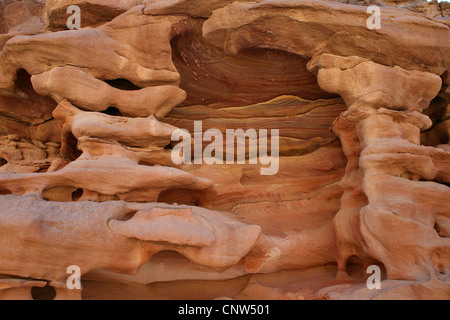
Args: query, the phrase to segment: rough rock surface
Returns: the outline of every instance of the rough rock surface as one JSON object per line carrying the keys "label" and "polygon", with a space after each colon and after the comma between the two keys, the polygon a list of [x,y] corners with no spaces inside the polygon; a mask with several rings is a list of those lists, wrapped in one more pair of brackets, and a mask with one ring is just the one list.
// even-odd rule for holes
{"label": "rough rock surface", "polygon": [[[423,1],[283,0],[240,1],[224,0],[75,0],[2,0],[0,8],[0,299],[40,299],[52,288],[57,299],[450,299],[450,53],[449,4]],[[80,7],[81,30],[67,30],[68,5]],[[381,28],[373,30],[367,27],[369,4],[381,7]],[[381,288],[371,290],[366,284],[368,266],[380,267]],[[82,289],[70,289],[67,284],[69,266],[80,267]],[[264,151],[278,161],[273,175],[261,174],[270,165],[260,147],[267,145]],[[182,144],[194,151],[183,155],[186,163],[177,163],[172,156]],[[188,130],[191,134],[178,143],[172,137]],[[194,156],[212,149],[216,152],[200,161]],[[229,151],[244,150],[242,159]],[[230,140],[225,134],[236,129]]]}

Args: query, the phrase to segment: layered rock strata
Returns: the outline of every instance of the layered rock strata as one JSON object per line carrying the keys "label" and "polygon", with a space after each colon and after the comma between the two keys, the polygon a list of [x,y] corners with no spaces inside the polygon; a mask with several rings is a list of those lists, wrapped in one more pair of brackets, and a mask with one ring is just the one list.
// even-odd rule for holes
{"label": "layered rock strata", "polygon": [[[391,1],[366,1],[381,7],[381,29],[369,30],[366,23],[369,16],[362,2],[291,0],[237,1],[108,1],[104,0],[46,1],[45,5],[32,1],[3,2],[0,44],[0,156],[0,299],[37,299],[51,286],[55,299],[159,299],[163,298],[308,299],[450,299],[450,218],[449,73],[450,31],[445,19],[446,6],[439,12],[435,3],[424,7],[412,4],[392,5]],[[193,134],[201,120],[201,135],[214,128],[225,137],[228,130],[279,130],[279,139],[267,138],[267,152],[275,155],[274,141],[279,141],[278,169],[274,175],[260,175],[264,165],[256,154],[246,149],[244,164],[173,163],[174,135],[181,128]],[[66,30],[67,7],[72,4],[81,8],[81,30]],[[371,264],[382,269],[381,290],[369,290],[365,283]],[[80,267],[82,289],[71,290],[66,284],[68,266]],[[192,138],[192,150],[204,151],[211,141],[201,141],[199,147]]]}

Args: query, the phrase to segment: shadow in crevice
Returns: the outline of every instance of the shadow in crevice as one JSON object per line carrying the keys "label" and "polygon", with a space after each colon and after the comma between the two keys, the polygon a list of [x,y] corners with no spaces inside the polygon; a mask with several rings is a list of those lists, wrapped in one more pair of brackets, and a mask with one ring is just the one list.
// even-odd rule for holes
{"label": "shadow in crevice", "polygon": [[115,107],[111,107],[107,108],[104,112],[103,110],[101,113],[112,116],[117,116],[121,117],[124,115]]}
{"label": "shadow in crevice", "polygon": [[83,189],[79,188],[78,189],[74,187],[52,187],[44,190],[42,194],[44,200],[48,201],[65,202],[71,202],[78,201],[81,197],[83,194]]}
{"label": "shadow in crevice", "polygon": [[31,293],[33,300],[53,300],[56,296],[56,292],[55,288],[48,285],[44,286],[46,287],[32,287],[31,289]]}
{"label": "shadow in crevice", "polygon": [[141,88],[137,86],[130,81],[126,79],[116,79],[112,80],[105,80],[105,84],[106,83],[112,87],[122,90],[131,91],[140,90]]}
{"label": "shadow in crevice", "polygon": [[77,189],[73,192],[72,193],[71,195],[72,201],[79,201],[82,196],[84,191],[82,190],[84,189],[79,188]]}
{"label": "shadow in crevice", "polygon": [[170,190],[165,190],[161,192],[158,198],[157,202],[165,203],[170,204],[184,205],[195,206],[199,206],[199,202],[197,198],[192,190],[180,189],[168,189]]}

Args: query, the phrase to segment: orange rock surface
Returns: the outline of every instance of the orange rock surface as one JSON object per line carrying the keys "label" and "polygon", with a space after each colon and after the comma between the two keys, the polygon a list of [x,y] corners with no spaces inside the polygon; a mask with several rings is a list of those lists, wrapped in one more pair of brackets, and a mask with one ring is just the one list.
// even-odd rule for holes
{"label": "orange rock surface", "polygon": [[[415,1],[249,0],[135,0],[119,1],[97,0],[1,0],[0,11],[0,299],[39,299],[48,296],[49,287],[56,299],[450,299],[450,5]],[[367,5],[380,6],[381,29],[367,28]],[[69,4],[80,7],[81,29],[69,30],[67,24]],[[81,288],[72,289],[66,285],[71,265],[81,269]],[[380,268],[380,289],[372,289],[366,282],[374,265]],[[262,175],[268,159],[277,162],[275,175]],[[174,152],[184,145],[185,163],[175,163]],[[220,145],[222,151],[206,159],[205,154]],[[191,133],[180,142],[173,138],[181,133]],[[244,150],[241,164],[235,152]]]}

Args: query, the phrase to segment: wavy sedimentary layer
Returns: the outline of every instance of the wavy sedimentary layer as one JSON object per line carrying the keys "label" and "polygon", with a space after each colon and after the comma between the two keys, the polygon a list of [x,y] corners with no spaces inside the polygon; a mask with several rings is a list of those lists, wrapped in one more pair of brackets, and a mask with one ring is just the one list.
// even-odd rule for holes
{"label": "wavy sedimentary layer", "polygon": [[[0,298],[33,299],[38,288],[54,287],[56,299],[182,298],[289,299],[449,299],[450,225],[449,64],[449,27],[436,4],[392,6],[392,1],[376,2],[381,8],[381,30],[366,28],[367,12],[361,2],[292,0],[238,1],[174,1],[49,0],[44,4],[29,0],[14,4],[5,2],[0,39]],[[189,163],[175,163],[171,156],[180,144],[171,138],[182,129],[191,133]],[[65,31],[68,5],[79,5],[82,15],[82,29]],[[69,265],[81,267],[83,290],[69,290],[65,284]],[[370,265],[380,266],[382,283],[380,290],[369,290],[365,283]],[[211,153],[211,137],[197,141],[194,131],[201,124],[198,136],[214,130],[214,146],[221,146],[223,153]],[[247,138],[227,141],[227,131],[242,129],[234,136]],[[242,159],[235,153],[243,149]],[[272,175],[261,174],[271,168]],[[265,144],[268,158],[261,149]]]}

